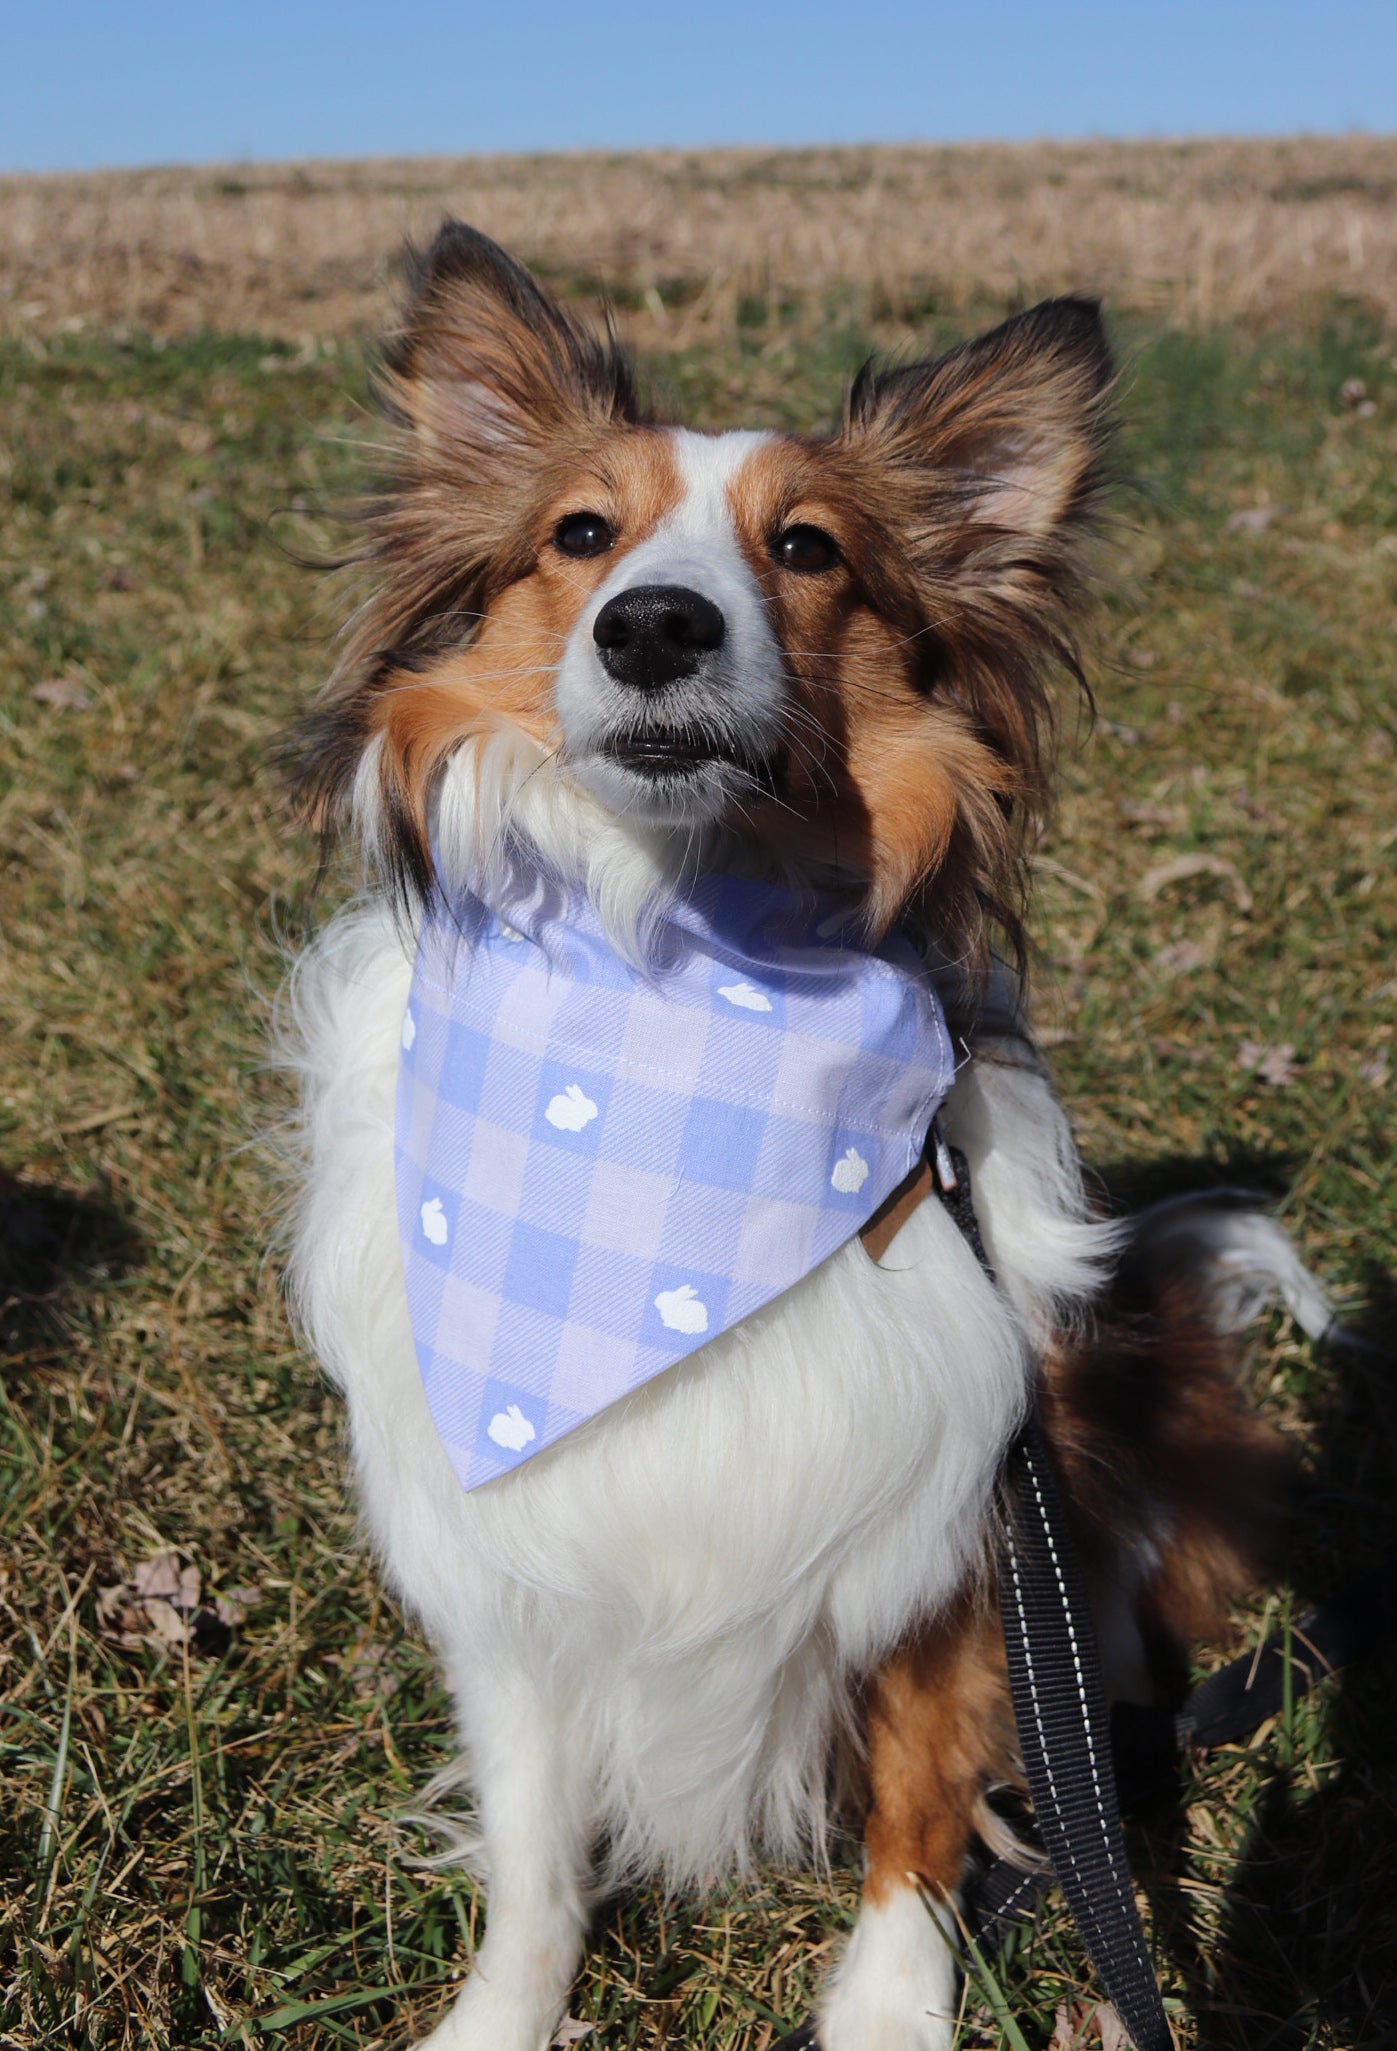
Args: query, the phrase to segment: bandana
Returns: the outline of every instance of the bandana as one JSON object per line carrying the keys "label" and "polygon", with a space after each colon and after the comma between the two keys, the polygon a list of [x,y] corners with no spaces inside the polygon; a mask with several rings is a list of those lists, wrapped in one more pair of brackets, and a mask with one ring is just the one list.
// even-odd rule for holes
{"label": "bandana", "polygon": [[709,877],[670,907],[640,969],[616,954],[589,902],[540,875],[515,879],[494,911],[470,892],[424,919],[403,1028],[396,1119],[396,1196],[410,1319],[430,1412],[462,1483],[470,1489],[513,1468],[771,1301],[854,1236],[918,1162],[929,1125],[954,1080],[953,1054],[937,997],[910,942],[895,933],[871,952],[850,943],[850,905],[745,880]]}

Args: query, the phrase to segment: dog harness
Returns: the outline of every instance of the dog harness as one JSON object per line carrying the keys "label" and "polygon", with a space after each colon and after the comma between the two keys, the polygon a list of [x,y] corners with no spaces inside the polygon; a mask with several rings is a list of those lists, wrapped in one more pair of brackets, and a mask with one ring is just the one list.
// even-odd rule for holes
{"label": "dog harness", "polygon": [[899,1192],[917,1183],[927,1131],[955,1076],[951,1044],[937,995],[910,941],[895,933],[873,950],[856,943],[854,903],[744,879],[706,878],[680,894],[647,936],[643,965],[621,957],[585,896],[519,859],[491,905],[468,890],[424,918],[403,1028],[396,1121],[396,1193],[409,1311],[424,1388],[440,1438],[467,1489],[502,1475],[771,1302],[873,1221],[900,1212]]}

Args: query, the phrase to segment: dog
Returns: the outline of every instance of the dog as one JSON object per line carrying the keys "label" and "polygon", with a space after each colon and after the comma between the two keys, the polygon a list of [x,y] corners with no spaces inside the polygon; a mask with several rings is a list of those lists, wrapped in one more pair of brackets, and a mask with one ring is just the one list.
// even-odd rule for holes
{"label": "dog", "polygon": [[[615,335],[584,328],[485,236],[450,221],[412,265],[408,304],[380,368],[397,466],[363,509],[362,594],[335,674],[299,730],[299,780],[313,818],[358,838],[367,880],[293,966],[282,1050],[302,1091],[288,1296],[307,1340],[344,1396],[362,1511],[388,1581],[433,1641],[452,1689],[488,1888],[488,1927],[461,1994],[426,2042],[438,2051],[545,2051],[560,2020],[599,1891],[644,1874],[687,1888],[764,1857],[819,1861],[837,1820],[862,1818],[867,1863],[857,1926],[818,2008],[822,2051],[946,2051],[956,2006],[955,1902],[973,1843],[1005,1835],[986,1795],[1021,1778],[993,1587],[992,1504],[1005,1449],[1035,1399],[1076,1528],[1111,1694],[1144,1701],[1259,1569],[1282,1510],[1287,1454],[1238,1391],[1235,1333],[1278,1296],[1318,1329],[1324,1302],[1277,1227],[1236,1200],[1184,1199],[1124,1221],[1097,1214],[1021,1000],[1025,871],[1051,787],[1054,673],[1083,681],[1077,645],[1110,460],[1113,364],[1096,302],[1053,299],[932,360],[862,370],[832,435],[688,431],[647,413]],[[713,1327],[697,1284],[656,1295],[674,1350],[595,1398],[540,1399],[479,1396],[458,1431],[433,1345],[466,1353],[505,1313],[470,1274],[431,1267],[464,1217],[494,1220],[542,1155],[476,1109],[458,1185],[430,1182],[402,1096],[429,934],[466,1009],[495,987],[528,1045],[576,943],[665,1073],[680,1074],[686,1024],[652,976],[679,912],[730,881],[778,903],[840,906],[819,973],[887,978],[949,1068],[916,1099],[968,1165],[991,1277],[939,1202],[901,1205],[876,1248],[860,1230],[866,1140],[837,1152],[830,1182],[855,1205],[781,1284]],[[606,1119],[596,1083],[555,1081],[545,1107],[560,1189]],[[636,1176],[611,1257],[621,1272],[683,1180]],[[720,989],[737,1014],[721,1044],[748,1049],[772,1009],[758,965]],[[528,1380],[496,1347],[487,1372]],[[524,1290],[554,1287],[542,1255]],[[483,1225],[461,1258],[485,1261]]]}

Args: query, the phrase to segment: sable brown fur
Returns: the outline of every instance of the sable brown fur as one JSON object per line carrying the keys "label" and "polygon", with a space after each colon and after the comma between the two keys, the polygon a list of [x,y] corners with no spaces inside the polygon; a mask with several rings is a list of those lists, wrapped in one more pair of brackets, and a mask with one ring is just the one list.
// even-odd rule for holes
{"label": "sable brown fur", "polygon": [[[598,338],[568,317],[503,250],[462,223],[447,221],[426,253],[407,250],[408,301],[399,331],[385,350],[377,380],[379,404],[397,435],[397,465],[356,514],[365,539],[344,561],[370,573],[369,591],[353,618],[335,674],[301,729],[295,746],[301,795],[312,817],[331,830],[348,795],[360,757],[381,722],[383,697],[414,686],[445,652],[470,642],[495,599],[532,568],[538,545],[533,519],[553,480],[586,462],[610,427],[644,422],[629,362],[610,331]],[[429,893],[433,877],[425,824],[429,782],[454,739],[446,733],[436,748],[400,748],[384,769],[385,855],[393,885],[419,900]]]}
{"label": "sable brown fur", "polygon": [[1044,1365],[1041,1406],[1044,1425],[1065,1485],[1087,1573],[1103,1574],[1142,1533],[1156,1549],[1157,1564],[1142,1582],[1138,1608],[1146,1649],[1162,1686],[1178,1678],[1188,1647],[1219,1633],[1232,1603],[1272,1569],[1294,1483],[1294,1459],[1281,1434],[1252,1408],[1238,1380],[1234,1344],[1216,1333],[1186,1274],[1133,1273],[1127,1265],[1107,1315],[1086,1342],[1050,1355]]}
{"label": "sable brown fur", "polygon": [[910,1881],[940,1898],[950,1897],[960,1884],[973,1838],[985,1821],[985,1789],[1015,1775],[1015,1737],[1002,1634],[995,1608],[980,1594],[969,1594],[882,1667],[869,1691],[866,1719],[870,1808],[865,1821],[865,1899],[876,1905]]}
{"label": "sable brown fur", "polygon": [[[1281,1436],[1251,1409],[1238,1383],[1235,1346],[1216,1334],[1186,1277],[1126,1264],[1095,1329],[1049,1353],[1040,1384],[1040,1415],[1091,1586],[1099,1592],[1139,1569],[1131,1600],[1156,1693],[1165,1700],[1179,1689],[1191,1647],[1221,1633],[1230,1607],[1270,1567],[1293,1483],[1294,1462]],[[954,1891],[976,1831],[999,1843],[1003,1835],[983,1798],[995,1784],[1022,1784],[992,1575],[945,1616],[937,1618],[876,1675],[868,1692],[867,1898],[876,1902],[909,1880],[940,1896]]]}
{"label": "sable brown fur", "polygon": [[[956,951],[979,957],[993,929],[1023,959],[1024,854],[1047,805],[1055,721],[1048,683],[1055,668],[1083,682],[1077,627],[1084,604],[1085,559],[1107,479],[1111,361],[1096,302],[1064,298],[1031,310],[934,361],[881,370],[866,365],[850,391],[843,430],[830,453],[852,502],[876,508],[884,533],[870,549],[870,596],[915,653],[915,684],[930,700],[957,711],[1000,768],[989,789],[1000,819],[961,820],[964,860],[925,870],[915,884],[949,881],[956,899],[950,921],[963,937]],[[1037,489],[1015,490],[1014,474],[1027,462],[1040,481]],[[927,899],[922,907],[934,924],[947,916]]]}
{"label": "sable brown fur", "polygon": [[[1104,485],[1111,365],[1097,307],[1090,300],[1056,300],[934,360],[861,371],[834,436],[778,438],[755,458],[734,508],[785,650],[791,698],[786,786],[772,803],[755,794],[731,824],[797,861],[831,848],[868,889],[868,927],[878,933],[900,916],[917,919],[949,954],[979,966],[993,937],[1023,960],[1024,854],[1046,805],[1053,736],[1051,672],[1082,678],[1076,634],[1084,555]],[[483,235],[449,222],[424,257],[412,257],[412,298],[380,371],[380,397],[400,442],[397,470],[361,509],[364,541],[351,558],[370,580],[335,675],[300,733],[301,790],[312,815],[328,828],[344,805],[365,747],[381,734],[382,852],[392,885],[418,901],[433,887],[428,820],[433,782],[450,751],[499,714],[498,671],[534,671],[532,697],[504,694],[503,711],[543,741],[549,737],[546,673],[572,617],[546,601],[545,630],[508,645],[497,616],[491,660],[468,661],[501,597],[536,577],[556,511],[592,503],[598,486],[636,448],[633,476],[662,463],[661,443],[613,335],[590,335]],[[849,572],[835,607],[774,577],[767,542],[795,512],[835,534]]]}

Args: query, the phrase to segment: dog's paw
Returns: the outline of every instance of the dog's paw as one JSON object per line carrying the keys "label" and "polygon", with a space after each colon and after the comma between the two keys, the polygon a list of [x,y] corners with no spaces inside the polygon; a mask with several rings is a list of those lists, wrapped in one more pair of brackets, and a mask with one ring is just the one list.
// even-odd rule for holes
{"label": "dog's paw", "polygon": [[820,2010],[817,2041],[821,2051],[950,2051],[955,2023],[956,1966],[954,1956],[937,1921],[914,1889],[906,1886],[877,1905],[862,1906],[853,1936]]}
{"label": "dog's paw", "polygon": [[511,1996],[496,1988],[477,1972],[472,1974],[452,2008],[426,2038],[418,2040],[412,2051],[550,2051],[559,2017],[555,2011],[543,2017],[536,2002]]}

